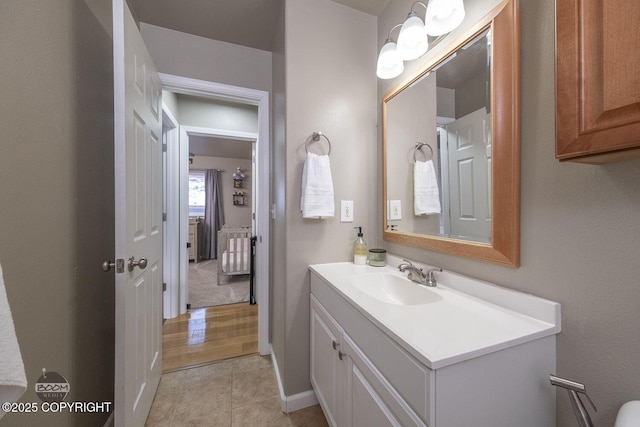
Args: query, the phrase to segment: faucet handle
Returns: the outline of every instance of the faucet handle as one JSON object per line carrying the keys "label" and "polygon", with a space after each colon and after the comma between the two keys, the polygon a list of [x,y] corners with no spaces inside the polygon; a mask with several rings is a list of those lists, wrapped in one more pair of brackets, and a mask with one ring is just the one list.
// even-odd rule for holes
{"label": "faucet handle", "polygon": [[404,272],[406,268],[410,267],[414,267],[414,266],[411,261],[404,259],[402,260],[406,262],[406,264],[400,263],[402,264],[399,264],[397,268],[398,268],[400,272]]}
{"label": "faucet handle", "polygon": [[431,268],[426,271],[426,274],[431,277],[435,277],[433,275],[434,272],[442,272],[442,268]]}
{"label": "faucet handle", "polygon": [[428,269],[425,273],[425,279],[427,286],[431,286],[433,287],[437,285],[437,282],[435,276],[434,277],[434,272],[442,272],[442,268],[430,268],[432,269]]}

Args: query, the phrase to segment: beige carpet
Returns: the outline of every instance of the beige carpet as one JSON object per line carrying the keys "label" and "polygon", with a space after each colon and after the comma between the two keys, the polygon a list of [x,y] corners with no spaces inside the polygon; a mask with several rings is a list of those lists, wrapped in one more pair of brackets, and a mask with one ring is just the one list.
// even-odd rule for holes
{"label": "beige carpet", "polygon": [[188,284],[189,296],[188,301],[192,308],[198,308],[229,304],[249,301],[249,275],[229,276],[224,276],[221,284],[217,284],[217,260],[207,260],[196,263],[189,262]]}

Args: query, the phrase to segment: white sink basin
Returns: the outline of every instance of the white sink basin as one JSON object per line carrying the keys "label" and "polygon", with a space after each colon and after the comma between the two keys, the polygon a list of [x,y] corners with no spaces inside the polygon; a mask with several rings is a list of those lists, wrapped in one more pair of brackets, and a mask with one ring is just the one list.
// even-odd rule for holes
{"label": "white sink basin", "polygon": [[353,281],[354,287],[361,292],[385,303],[396,305],[421,305],[436,302],[443,298],[439,295],[423,286],[412,282],[405,278],[386,273],[372,273],[354,276]]}
{"label": "white sink basin", "polygon": [[[555,335],[561,331],[560,305],[554,302],[446,271],[437,274],[438,286],[432,288],[412,282],[391,265],[380,267],[343,262],[339,263],[316,264],[311,266],[311,293],[320,301],[333,301],[341,309],[346,309],[344,302],[352,306],[415,357],[431,369],[439,369],[481,356]],[[555,339],[544,340],[541,345],[545,347]],[[345,315],[344,320],[348,321],[350,317]]]}

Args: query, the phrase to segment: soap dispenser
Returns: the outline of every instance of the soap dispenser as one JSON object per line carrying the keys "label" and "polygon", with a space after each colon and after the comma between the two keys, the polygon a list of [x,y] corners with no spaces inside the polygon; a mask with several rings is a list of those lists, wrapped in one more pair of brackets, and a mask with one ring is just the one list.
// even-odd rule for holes
{"label": "soap dispenser", "polygon": [[366,265],[367,259],[367,254],[368,252],[366,243],[363,238],[362,227],[353,227],[358,229],[357,237],[354,243],[354,258],[353,262],[357,265]]}

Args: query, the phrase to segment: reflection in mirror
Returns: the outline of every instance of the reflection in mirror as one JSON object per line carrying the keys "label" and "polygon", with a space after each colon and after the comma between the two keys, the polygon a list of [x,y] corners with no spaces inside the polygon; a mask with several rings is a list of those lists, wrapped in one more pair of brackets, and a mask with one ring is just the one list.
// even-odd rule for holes
{"label": "reflection in mirror", "polygon": [[519,66],[520,49],[519,0],[504,0],[483,18],[438,53],[426,58],[423,66],[387,93],[382,100],[383,190],[383,237],[386,241],[478,259],[515,267],[519,265],[520,223]]}
{"label": "reflection in mirror", "polygon": [[387,103],[387,166],[388,228],[398,231],[447,237],[489,243],[491,238],[490,168],[491,164],[490,95],[490,31],[487,29],[433,68]]}

